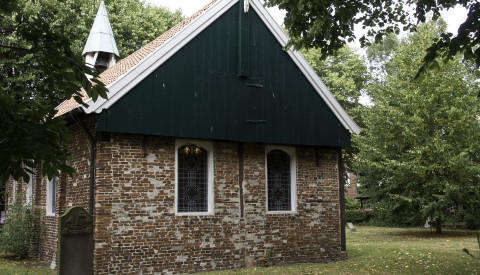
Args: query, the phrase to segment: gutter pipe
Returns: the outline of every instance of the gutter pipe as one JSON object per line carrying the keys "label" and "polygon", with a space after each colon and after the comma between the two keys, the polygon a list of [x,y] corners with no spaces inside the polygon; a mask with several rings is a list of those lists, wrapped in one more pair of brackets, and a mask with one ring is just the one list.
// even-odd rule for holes
{"label": "gutter pipe", "polygon": [[89,193],[89,214],[93,216],[94,202],[94,193],[95,171],[95,162],[96,142],[93,136],[80,116],[82,112],[79,107],[69,112],[72,119],[80,126],[83,131],[87,136],[89,140],[90,162],[90,170]]}

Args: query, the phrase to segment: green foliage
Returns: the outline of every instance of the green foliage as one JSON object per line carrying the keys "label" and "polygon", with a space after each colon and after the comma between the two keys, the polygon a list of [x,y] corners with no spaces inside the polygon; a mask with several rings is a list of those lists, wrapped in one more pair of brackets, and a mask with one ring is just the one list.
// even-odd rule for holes
{"label": "green foliage", "polygon": [[370,79],[366,64],[362,57],[356,53],[348,46],[343,46],[335,55],[331,56],[324,60],[321,56],[321,51],[318,49],[302,50],[302,54],[336,99],[352,118],[362,127],[361,118],[361,112],[364,106],[360,104],[361,97],[365,94],[365,89]]}
{"label": "green foliage", "polygon": [[[131,0],[113,1],[104,1],[121,59],[125,57],[142,47],[175,25],[183,19],[180,11],[172,13],[167,9],[162,7],[156,7],[145,3],[145,0]],[[72,40],[72,52],[81,54],[94,21],[99,5],[99,0],[67,0],[65,1],[56,1],[55,8],[57,15],[51,19],[51,25],[57,27],[64,27],[64,33]]]}
{"label": "green foliage", "polygon": [[396,35],[390,34],[384,38],[382,42],[370,45],[367,49],[367,58],[369,62],[369,69],[372,75],[376,82],[384,82],[388,70],[389,71],[390,61],[396,51],[399,44],[399,40]]}
{"label": "green foliage", "polygon": [[[319,49],[302,50],[302,54],[336,99],[345,110],[360,127],[364,126],[361,115],[365,108],[360,102],[361,98],[365,93],[366,87],[370,80],[370,75],[364,60],[348,46],[344,46],[334,55],[323,60]],[[344,161],[348,171],[352,171],[353,167],[352,163],[354,156],[357,152],[356,148],[356,144],[352,144],[352,146],[344,149]]]}
{"label": "green foliage", "polygon": [[[10,176],[16,179],[22,178],[28,182],[28,167],[34,167],[34,163],[42,163],[42,175],[51,177],[62,172],[70,175],[75,171],[64,163],[69,157],[67,145],[71,136],[63,118],[55,116],[56,112],[55,107],[64,100],[72,97],[81,103],[80,89],[84,89],[88,96],[94,99],[107,96],[105,86],[95,79],[91,83],[86,75],[98,75],[84,64],[84,59],[80,54],[94,20],[99,2],[95,0],[72,0],[62,1],[40,0],[35,1],[19,0],[2,2],[0,13],[0,80],[0,182],[5,182]],[[107,1],[107,9],[111,13],[110,18],[116,37],[120,53],[125,56],[166,30],[181,19],[179,12],[172,14],[164,9],[144,5],[144,1],[138,0]]]}
{"label": "green foliage", "polygon": [[[387,0],[382,1],[360,0],[343,1],[329,0],[265,0],[268,7],[277,5],[286,12],[284,24],[292,38],[291,43],[297,48],[319,48],[324,57],[332,55],[348,42],[352,42],[355,38],[354,28],[358,23],[369,32],[360,39],[362,46],[370,45],[367,36],[374,37],[376,42],[380,42],[388,34],[399,34],[400,30],[415,30],[418,23],[426,22],[430,16],[435,20],[440,17],[440,12],[458,5],[465,7],[469,11],[467,19],[460,25],[457,37],[444,31],[423,50],[422,57],[428,63],[441,56],[450,59],[462,52],[468,60],[475,61],[478,67],[480,63],[480,54],[479,43],[480,25],[478,21],[480,14],[480,2],[459,0],[421,1],[405,0],[401,1]],[[415,18],[418,22],[411,22],[411,18]]]}
{"label": "green foliage", "polygon": [[361,203],[359,201],[347,199],[349,198],[346,195],[345,197],[345,209],[348,210],[360,209],[361,205]]}
{"label": "green foliage", "polygon": [[371,218],[365,225],[375,226],[390,227],[412,227],[424,225],[425,221],[421,214],[415,209],[410,205],[401,205],[403,206],[392,205],[387,201],[380,201],[375,204],[374,213]]}
{"label": "green foliage", "polygon": [[5,190],[6,192],[5,184],[6,186],[5,182],[4,182],[0,180],[0,205],[4,205],[6,204],[5,199]]}
{"label": "green foliage", "polygon": [[19,259],[23,259],[33,255],[39,247],[37,247],[42,231],[39,224],[40,216],[35,208],[30,205],[23,205],[21,193],[17,197],[17,202],[8,209],[8,214],[3,226],[0,229],[0,252],[8,253]]}
{"label": "green foliage", "polygon": [[350,222],[356,224],[363,224],[367,222],[372,218],[374,214],[373,211],[357,210],[345,210],[345,216],[346,222]]}
{"label": "green foliage", "polygon": [[478,153],[480,149],[480,125],[477,116],[480,105],[478,98],[479,83],[469,64],[460,56],[456,56],[447,62],[439,62],[437,68],[427,71],[422,77],[414,79],[422,64],[423,52],[443,31],[445,27],[441,22],[418,26],[418,32],[401,41],[388,63],[384,80],[369,87],[368,92],[375,104],[365,113],[364,120],[366,127],[363,135],[353,137],[359,148],[357,170],[360,175],[358,179],[363,188],[368,189],[367,194],[373,196],[373,202],[380,201],[385,203],[387,211],[407,223],[416,222],[408,220],[419,215],[425,220],[429,218],[442,222],[449,213],[447,209],[453,205],[461,204],[467,207],[477,205],[480,200],[480,161]]}
{"label": "green foliage", "polygon": [[466,213],[464,217],[465,227],[468,229],[472,230],[476,230],[480,229],[480,217],[474,215],[469,213]]}
{"label": "green foliage", "polygon": [[0,31],[3,35],[0,41],[0,118],[0,181],[4,182],[11,176],[16,179],[23,177],[26,182],[28,178],[27,170],[23,167],[34,167],[33,163],[44,162],[42,174],[51,177],[61,171],[71,174],[74,170],[63,163],[67,156],[65,144],[70,138],[65,123],[59,118],[54,117],[56,112],[54,108],[59,99],[73,97],[79,100],[81,87],[85,90],[89,96],[93,96],[104,93],[105,88],[102,84],[92,85],[84,73],[95,75],[84,63],[82,57],[73,53],[70,48],[71,42],[69,38],[64,36],[62,28],[53,28],[48,19],[54,17],[53,9],[54,5],[53,1],[40,0],[44,8],[41,12],[30,12],[30,6],[32,2],[17,1],[10,6],[12,10],[3,10],[0,14]]}

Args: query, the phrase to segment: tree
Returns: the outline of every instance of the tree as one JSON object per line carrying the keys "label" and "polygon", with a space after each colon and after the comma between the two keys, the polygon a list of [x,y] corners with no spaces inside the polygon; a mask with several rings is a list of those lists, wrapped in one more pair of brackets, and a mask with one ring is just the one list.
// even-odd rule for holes
{"label": "tree", "polygon": [[479,83],[468,63],[459,55],[444,63],[440,62],[438,68],[427,71],[421,78],[414,78],[422,62],[423,51],[444,32],[445,24],[441,21],[419,25],[418,32],[401,41],[388,64],[385,81],[370,86],[368,90],[374,104],[364,116],[365,127],[363,136],[354,137],[359,147],[357,167],[360,183],[376,201],[381,201],[399,221],[412,222],[407,220],[413,217],[430,218],[435,220],[437,233],[441,233],[441,224],[447,214],[448,208],[459,204],[478,207],[480,200],[480,125],[478,117],[480,103],[477,98]]}
{"label": "tree", "polygon": [[[342,48],[333,56],[328,57],[323,61],[320,50],[316,49],[302,50],[302,54],[333,95],[340,104],[358,125],[363,128],[362,116],[361,115],[365,108],[360,102],[363,95],[364,97],[366,87],[370,80],[370,75],[364,60],[347,45]],[[344,150],[345,164],[351,172],[353,157],[357,151],[355,143],[353,146]]]}
{"label": "tree", "polygon": [[397,36],[393,34],[390,34],[385,37],[381,43],[372,44],[368,47],[366,52],[369,65],[369,70],[375,82],[383,82],[387,74],[388,68],[390,61],[398,46],[399,42]]}
{"label": "tree", "polygon": [[[4,184],[10,176],[16,179],[22,177],[28,182],[29,167],[34,167],[36,163],[42,163],[42,174],[51,177],[62,172],[71,174],[75,171],[64,163],[69,157],[67,145],[70,137],[70,133],[63,118],[55,116],[55,107],[64,100],[72,97],[81,102],[80,90],[84,89],[89,96],[95,99],[99,96],[107,98],[106,89],[102,83],[93,78],[93,84],[87,79],[86,74],[96,76],[96,72],[84,65],[84,61],[80,54],[98,8],[98,1],[90,0],[72,0],[62,1],[40,0],[33,1],[23,0],[1,1],[0,9],[0,102],[0,183]],[[119,15],[113,12],[117,29],[121,30],[115,39],[126,42],[119,43],[120,53],[126,55],[139,47],[154,35],[158,35],[181,19],[180,13],[171,14],[163,9],[143,5],[143,1],[138,0],[110,1],[112,9],[117,7]]]}
{"label": "tree", "polygon": [[318,49],[302,50],[302,54],[336,99],[352,118],[359,124],[361,124],[360,110],[364,107],[360,103],[361,98],[365,93],[365,89],[370,78],[365,61],[347,45],[340,49],[335,55],[328,57],[323,61],[321,53]]}
{"label": "tree", "polygon": [[[392,33],[399,34],[401,27],[405,30],[415,30],[418,23],[426,22],[432,13],[433,20],[439,19],[441,11],[460,5],[469,11],[467,20],[459,27],[457,37],[445,31],[433,41],[433,45],[426,48],[429,52],[424,56],[429,65],[436,62],[436,57],[442,55],[452,59],[457,53],[463,53],[465,58],[473,60],[480,66],[480,50],[477,46],[480,42],[480,25],[477,20],[480,16],[480,1],[458,0],[421,1],[405,0],[400,1],[388,0],[381,1],[367,0],[338,1],[332,0],[265,0],[268,6],[278,5],[280,9],[286,10],[284,25],[292,37],[291,43],[297,48],[320,48],[324,57],[331,55],[344,46],[347,42],[351,42],[355,39],[354,26],[360,24],[364,29],[368,29],[368,36],[374,36],[377,42],[381,41],[385,35]],[[363,35],[360,39],[362,46],[368,45],[367,37]],[[417,22],[411,23],[409,18],[416,18]]]}
{"label": "tree", "polygon": [[[109,0],[105,2],[108,15],[119,51],[121,59],[129,55],[157,37],[175,25],[183,19],[181,12],[177,11],[173,13],[163,7],[156,7],[145,3],[145,0],[125,0],[119,1]],[[64,26],[65,30],[65,34],[69,36],[72,41],[72,50],[76,53],[81,54],[85,44],[97,12],[99,4],[99,0],[68,0],[64,1],[57,1],[55,9],[57,15],[51,19],[52,26]]]}

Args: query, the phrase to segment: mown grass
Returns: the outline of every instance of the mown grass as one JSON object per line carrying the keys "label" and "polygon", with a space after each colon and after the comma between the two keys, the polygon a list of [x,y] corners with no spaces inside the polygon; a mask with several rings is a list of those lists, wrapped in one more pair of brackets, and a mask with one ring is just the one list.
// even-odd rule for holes
{"label": "mown grass", "polygon": [[[437,235],[432,231],[424,229],[409,229],[369,227],[357,227],[357,232],[347,233],[347,251],[350,258],[346,261],[324,264],[309,264],[286,266],[279,266],[263,268],[257,267],[255,268],[205,273],[210,275],[215,274],[309,274],[435,274],[480,274],[480,252],[475,234],[473,231],[445,230],[443,235]],[[0,274],[42,274],[49,275],[55,273],[39,261],[16,261],[4,255],[0,255]],[[464,252],[464,248],[468,250],[470,255]]]}
{"label": "mown grass", "polygon": [[[347,233],[347,251],[349,257],[347,261],[324,264],[306,264],[289,266],[245,269],[229,271],[211,272],[207,274],[309,274],[442,274],[480,274],[480,253],[475,233],[470,231],[445,230],[443,235],[437,235],[428,229],[417,229],[366,227],[357,227],[357,232]],[[464,252],[464,247],[469,251],[470,255]]]}
{"label": "mown grass", "polygon": [[52,275],[56,274],[56,271],[52,270],[44,263],[40,261],[34,260],[16,260],[10,256],[4,254],[0,254],[0,274],[4,275],[27,274],[31,275],[35,274],[42,275]]}

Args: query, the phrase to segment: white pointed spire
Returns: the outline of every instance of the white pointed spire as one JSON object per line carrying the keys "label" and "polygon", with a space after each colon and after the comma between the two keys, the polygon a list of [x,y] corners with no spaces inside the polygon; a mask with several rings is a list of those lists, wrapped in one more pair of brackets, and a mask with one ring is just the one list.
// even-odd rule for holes
{"label": "white pointed spire", "polygon": [[[108,68],[114,65],[119,54],[114,37],[114,35],[110,24],[104,2],[102,0],[85,46],[82,55],[84,55],[86,59],[86,63],[95,66],[99,65]],[[102,65],[97,63],[102,62]]]}

